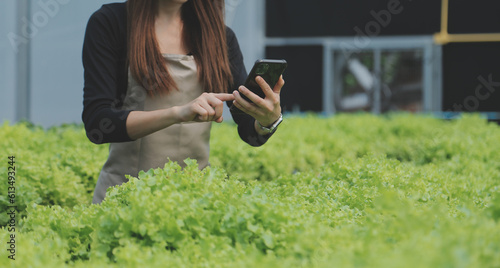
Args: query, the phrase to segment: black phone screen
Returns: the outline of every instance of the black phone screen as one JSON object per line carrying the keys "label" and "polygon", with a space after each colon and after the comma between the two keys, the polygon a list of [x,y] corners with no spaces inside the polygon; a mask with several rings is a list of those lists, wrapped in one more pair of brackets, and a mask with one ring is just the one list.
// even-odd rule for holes
{"label": "black phone screen", "polygon": [[[265,94],[255,80],[257,76],[261,76],[265,80],[272,90],[279,80],[280,77],[283,73],[287,66],[287,62],[284,60],[277,60],[263,59],[256,61],[250,73],[247,78],[244,86],[257,95],[262,98],[265,98]],[[233,106],[230,109],[234,112],[241,112],[240,110]],[[241,94],[241,95],[246,101],[251,102],[245,95]]]}

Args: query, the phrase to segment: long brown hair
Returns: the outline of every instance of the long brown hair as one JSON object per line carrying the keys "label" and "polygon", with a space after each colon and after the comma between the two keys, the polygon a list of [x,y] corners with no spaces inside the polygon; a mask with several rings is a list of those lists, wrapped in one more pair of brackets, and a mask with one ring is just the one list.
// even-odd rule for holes
{"label": "long brown hair", "polygon": [[[184,23],[182,37],[183,44],[194,57],[198,68],[198,76],[204,87],[206,92],[222,93],[227,91],[232,82],[232,78],[227,51],[226,32],[224,21],[224,0],[190,0],[181,7],[181,17]],[[149,95],[168,93],[177,87],[167,68],[165,60],[160,50],[156,37],[154,25],[159,5],[159,0],[127,0],[128,18],[128,61],[132,76],[147,90]]]}

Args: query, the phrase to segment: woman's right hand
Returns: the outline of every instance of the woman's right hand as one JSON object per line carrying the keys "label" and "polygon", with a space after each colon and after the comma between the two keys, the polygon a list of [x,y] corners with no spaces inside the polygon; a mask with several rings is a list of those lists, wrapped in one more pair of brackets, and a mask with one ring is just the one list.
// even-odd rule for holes
{"label": "woman's right hand", "polygon": [[222,113],[223,115],[223,106],[225,101],[233,101],[234,99],[233,94],[215,93],[204,93],[194,100],[187,104],[182,106],[179,106],[177,112],[180,122],[209,122],[214,121],[220,124],[223,120]]}

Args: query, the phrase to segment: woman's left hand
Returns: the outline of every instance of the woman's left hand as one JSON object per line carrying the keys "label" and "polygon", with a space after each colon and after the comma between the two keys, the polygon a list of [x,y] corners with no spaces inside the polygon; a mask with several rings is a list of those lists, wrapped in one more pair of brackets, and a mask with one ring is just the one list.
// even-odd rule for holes
{"label": "woman's left hand", "polygon": [[[239,89],[239,93],[237,90],[233,92],[235,99],[233,103],[237,108],[251,116],[263,126],[269,126],[278,120],[281,114],[280,95],[281,90],[285,83],[282,76],[281,77],[273,89],[270,87],[262,77],[258,76],[256,79],[257,84],[261,87],[265,95],[264,99],[252,92],[247,88],[242,85]],[[240,95],[240,92],[250,99],[253,103],[248,102]]]}

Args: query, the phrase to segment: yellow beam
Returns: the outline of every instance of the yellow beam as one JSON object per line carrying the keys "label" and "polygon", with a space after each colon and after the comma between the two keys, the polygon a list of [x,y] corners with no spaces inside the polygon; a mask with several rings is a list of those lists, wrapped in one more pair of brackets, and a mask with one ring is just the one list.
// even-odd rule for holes
{"label": "yellow beam", "polygon": [[449,7],[449,0],[442,0],[442,4],[441,23],[441,34],[447,34],[448,32],[448,25]]}
{"label": "yellow beam", "polygon": [[444,34],[439,33],[434,36],[435,42],[438,44],[444,44],[456,42],[500,42],[500,34],[494,34],[496,33],[488,34]]}
{"label": "yellow beam", "polygon": [[500,42],[500,33],[482,34],[448,34],[449,9],[449,0],[442,0],[441,26],[441,32],[434,35],[435,43],[443,45],[448,43],[457,42]]}

